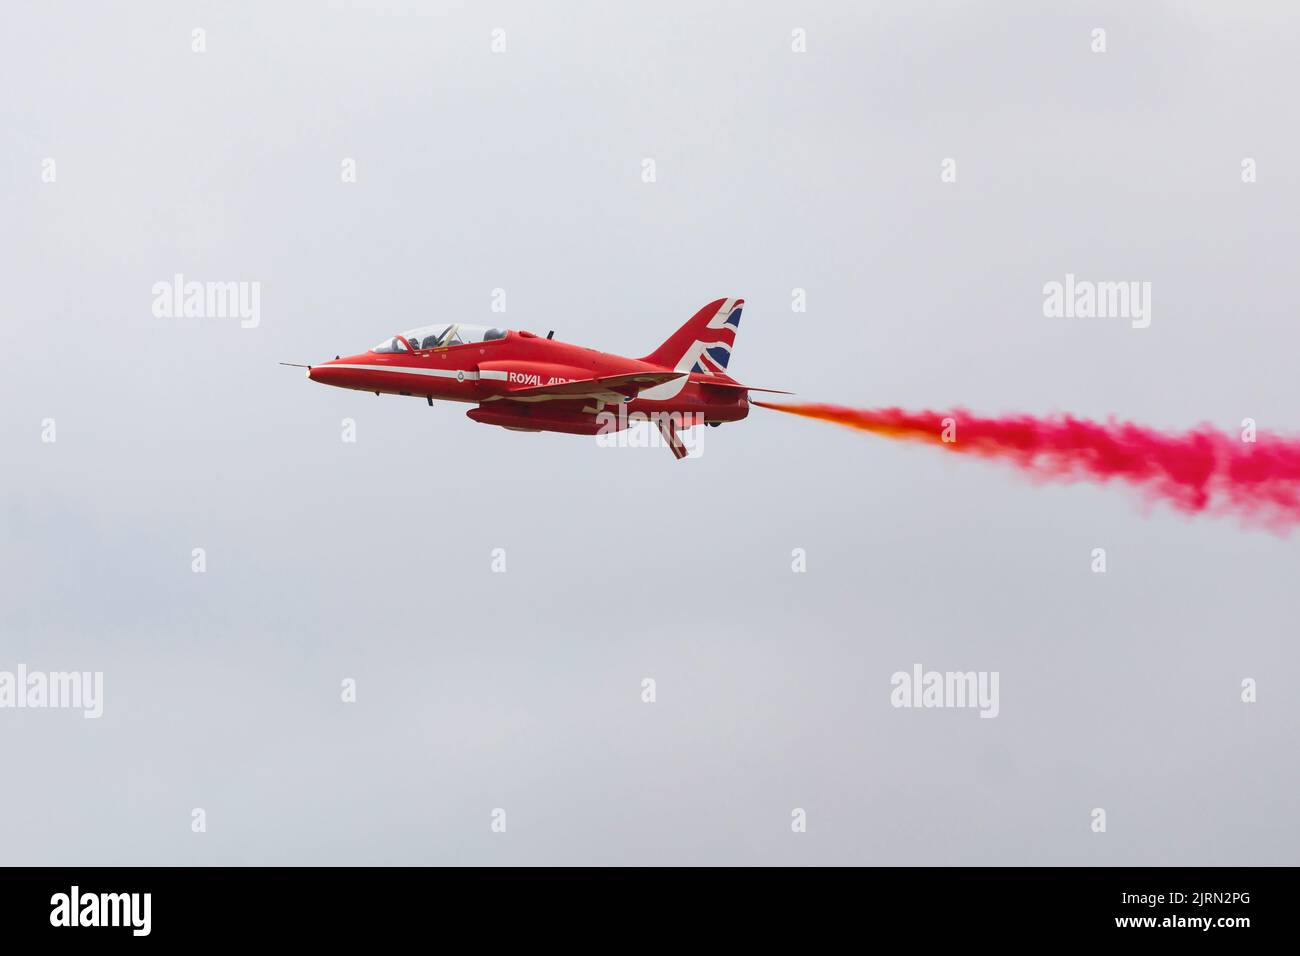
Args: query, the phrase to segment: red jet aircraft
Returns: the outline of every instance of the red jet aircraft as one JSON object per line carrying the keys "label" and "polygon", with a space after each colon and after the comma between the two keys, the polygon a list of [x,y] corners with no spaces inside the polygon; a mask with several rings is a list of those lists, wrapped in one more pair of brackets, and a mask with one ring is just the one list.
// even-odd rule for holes
{"label": "red jet aircraft", "polygon": [[677,428],[703,423],[713,426],[746,418],[749,411],[748,391],[772,392],[741,385],[726,374],[741,316],[743,300],[726,297],[707,304],[660,347],[643,358],[628,358],[561,342],[529,332],[453,323],[422,327],[391,337],[367,352],[305,367],[310,380],[339,387],[392,394],[471,403],[467,415],[475,421],[520,431],[546,431],[591,435],[625,428],[630,419],[653,421],[678,460],[688,453]]}

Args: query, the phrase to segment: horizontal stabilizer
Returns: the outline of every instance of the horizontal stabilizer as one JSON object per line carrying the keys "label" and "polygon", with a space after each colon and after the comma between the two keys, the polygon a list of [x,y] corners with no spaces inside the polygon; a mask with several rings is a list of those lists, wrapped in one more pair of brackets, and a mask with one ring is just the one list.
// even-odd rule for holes
{"label": "horizontal stabilizer", "polygon": [[766,393],[775,394],[795,394],[794,392],[765,388],[754,387],[732,382],[702,381],[698,383],[703,387]]}

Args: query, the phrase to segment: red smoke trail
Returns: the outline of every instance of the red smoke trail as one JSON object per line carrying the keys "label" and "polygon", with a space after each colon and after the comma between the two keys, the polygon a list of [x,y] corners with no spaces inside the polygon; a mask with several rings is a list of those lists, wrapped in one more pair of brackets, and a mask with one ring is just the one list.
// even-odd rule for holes
{"label": "red smoke trail", "polygon": [[1149,499],[1166,501],[1182,512],[1228,514],[1281,531],[1300,521],[1300,439],[1257,433],[1255,442],[1246,442],[1204,424],[1185,433],[1165,433],[1132,423],[1110,422],[1102,424],[1069,416],[1038,417],[1019,415],[992,418],[975,416],[965,410],[909,412],[896,408],[858,409],[822,404],[773,404],[751,400],[753,404],[791,414],[838,423],[891,438],[932,443],[948,451],[1005,460],[1037,478],[1059,480],[1119,480],[1140,488]]}

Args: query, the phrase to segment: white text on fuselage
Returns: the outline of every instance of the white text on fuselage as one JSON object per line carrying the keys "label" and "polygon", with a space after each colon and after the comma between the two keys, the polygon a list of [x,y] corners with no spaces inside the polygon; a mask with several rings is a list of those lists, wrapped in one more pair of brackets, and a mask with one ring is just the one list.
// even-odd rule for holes
{"label": "white text on fuselage", "polygon": [[543,381],[543,377],[539,374],[531,373],[509,372],[507,379],[508,383],[522,385],[545,386],[564,384],[575,381],[574,379],[552,376]]}

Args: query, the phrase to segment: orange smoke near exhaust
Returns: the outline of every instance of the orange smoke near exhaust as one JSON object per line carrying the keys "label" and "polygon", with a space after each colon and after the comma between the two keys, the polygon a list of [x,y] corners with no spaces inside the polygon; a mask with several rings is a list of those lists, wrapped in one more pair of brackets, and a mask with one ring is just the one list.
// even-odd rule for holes
{"label": "orange smoke near exhaust", "polygon": [[1204,425],[1183,433],[1168,433],[1135,424],[1110,421],[1104,424],[1065,415],[1046,417],[1023,415],[980,417],[963,410],[910,412],[897,408],[859,409],[823,404],[772,404],[751,399],[752,404],[786,413],[845,425],[889,438],[929,443],[951,452],[1004,460],[1036,478],[1067,481],[1121,481],[1137,488],[1149,499],[1161,500],[1186,513],[1232,514],[1279,531],[1300,522],[1300,439],[1258,433],[1252,443]]}

